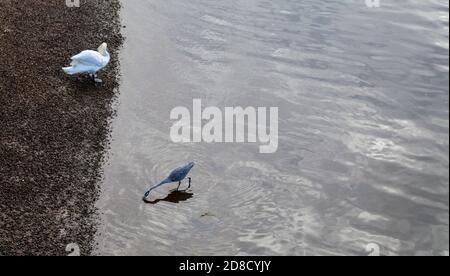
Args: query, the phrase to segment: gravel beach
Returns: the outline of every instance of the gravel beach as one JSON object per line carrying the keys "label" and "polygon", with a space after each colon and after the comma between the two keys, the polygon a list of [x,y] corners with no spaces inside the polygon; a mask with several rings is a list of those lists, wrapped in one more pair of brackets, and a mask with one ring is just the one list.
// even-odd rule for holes
{"label": "gravel beach", "polygon": [[[95,246],[94,242],[97,212],[94,206],[99,194],[99,182],[109,134],[109,122],[114,113],[113,104],[117,91],[119,70],[117,55],[122,42],[119,16],[120,4],[118,0],[97,0],[81,1],[80,7],[68,8],[64,0],[0,0],[0,255],[67,255],[66,246],[75,242],[80,248],[81,255],[90,255]],[[103,42],[107,42],[112,58],[107,68],[99,73],[99,77],[105,82],[101,85],[95,85],[86,77],[71,77],[64,74],[60,68],[69,64],[69,57],[85,49],[96,49]]]}

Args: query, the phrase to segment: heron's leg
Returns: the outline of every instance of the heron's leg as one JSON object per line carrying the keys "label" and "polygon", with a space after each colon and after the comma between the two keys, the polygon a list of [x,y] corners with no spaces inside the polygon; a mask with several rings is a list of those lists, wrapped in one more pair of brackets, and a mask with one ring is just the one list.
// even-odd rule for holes
{"label": "heron's leg", "polygon": [[178,191],[181,185],[181,181],[179,181],[179,186],[178,184],[177,191]]}
{"label": "heron's leg", "polygon": [[188,181],[189,179],[189,185],[187,189],[189,189],[191,186],[191,178],[189,176]]}

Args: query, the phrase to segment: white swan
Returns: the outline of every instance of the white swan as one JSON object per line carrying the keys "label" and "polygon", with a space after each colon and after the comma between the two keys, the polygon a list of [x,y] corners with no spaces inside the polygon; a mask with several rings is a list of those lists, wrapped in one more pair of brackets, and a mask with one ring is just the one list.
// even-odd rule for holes
{"label": "white swan", "polygon": [[81,74],[86,73],[90,75],[95,82],[102,82],[99,78],[98,80],[96,73],[103,68],[109,63],[110,59],[110,55],[107,49],[107,44],[103,42],[98,49],[98,51],[88,50],[83,51],[75,56],[71,57],[72,62],[70,67],[66,67],[62,68],[65,73],[69,75]]}

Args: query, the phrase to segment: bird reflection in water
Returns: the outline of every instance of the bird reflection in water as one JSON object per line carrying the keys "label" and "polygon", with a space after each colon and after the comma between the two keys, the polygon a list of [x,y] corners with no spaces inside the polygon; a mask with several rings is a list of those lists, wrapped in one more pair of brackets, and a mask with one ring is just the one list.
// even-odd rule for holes
{"label": "bird reflection in water", "polygon": [[143,199],[145,203],[152,204],[156,204],[160,202],[180,203],[181,202],[186,201],[191,198],[192,198],[194,194],[185,190],[172,190],[166,197],[162,199],[149,200],[145,198]]}

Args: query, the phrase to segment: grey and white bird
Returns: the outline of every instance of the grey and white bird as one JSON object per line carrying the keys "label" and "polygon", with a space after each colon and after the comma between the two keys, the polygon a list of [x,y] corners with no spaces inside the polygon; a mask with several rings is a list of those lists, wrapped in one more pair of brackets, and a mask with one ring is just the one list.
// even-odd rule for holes
{"label": "grey and white bird", "polygon": [[101,83],[103,81],[97,78],[97,72],[107,66],[110,60],[110,55],[108,51],[107,43],[102,43],[97,51],[91,50],[86,50],[72,57],[71,58],[71,66],[62,68],[65,73],[69,75],[82,74],[89,74],[93,81],[97,83]]}
{"label": "grey and white bird", "polygon": [[[146,192],[144,196],[144,201],[150,195],[151,191],[165,184],[173,183],[178,182],[178,186],[177,191],[181,185],[181,183],[187,176],[194,166],[194,162],[189,162],[189,163],[176,169],[165,179],[157,185],[156,185],[152,187]],[[188,190],[191,186],[191,179],[189,176],[188,181],[189,179],[189,183]]]}

